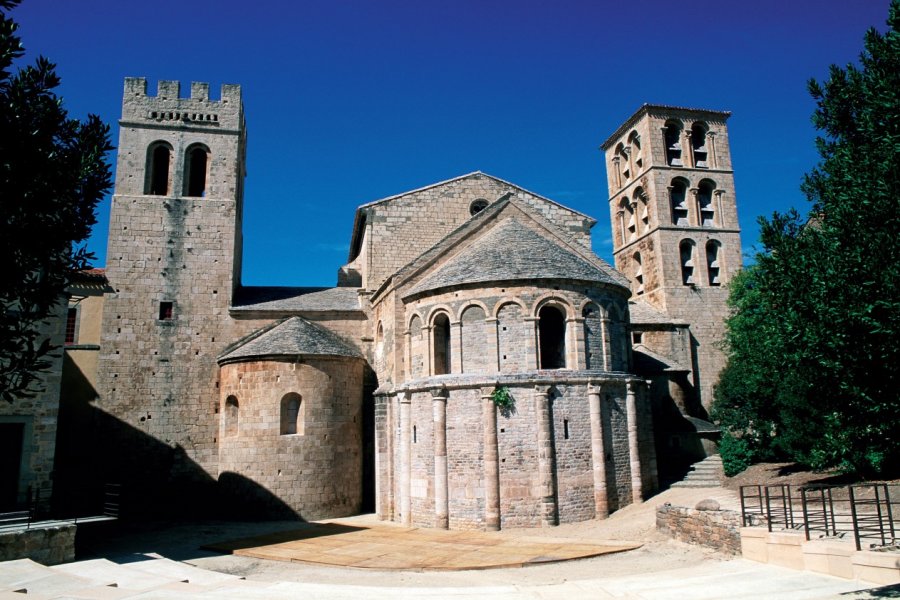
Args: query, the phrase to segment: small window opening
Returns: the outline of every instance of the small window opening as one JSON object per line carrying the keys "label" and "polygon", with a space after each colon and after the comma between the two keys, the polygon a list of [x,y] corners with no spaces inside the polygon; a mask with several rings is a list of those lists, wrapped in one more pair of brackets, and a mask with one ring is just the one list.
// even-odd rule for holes
{"label": "small window opening", "polygon": [[694,272],[694,260],[693,255],[694,245],[690,240],[685,240],[680,243],[680,254],[682,277],[682,281],[683,285],[695,285]]}
{"label": "small window opening", "polygon": [[417,443],[417,429],[415,425],[413,425],[412,432],[412,438],[413,443]]}
{"label": "small window opening", "polygon": [[471,217],[477,214],[486,208],[488,204],[487,200],[483,199],[475,199],[470,205],[469,210]]}
{"label": "small window opening", "polygon": [[281,435],[303,434],[300,408],[302,399],[299,394],[291,392],[283,396],[281,400],[281,424],[280,431]]}
{"label": "small window opening", "polygon": [[450,328],[450,324],[448,316],[442,313],[435,318],[433,327],[434,367],[434,374],[438,375],[450,373],[451,359]]}
{"label": "small window opening", "polygon": [[569,439],[570,435],[569,430],[569,421],[568,419],[564,419],[564,439]]}
{"label": "small window opening", "polygon": [[65,334],[65,344],[68,345],[75,344],[76,342],[77,307],[70,307],[67,312],[67,316]]}
{"label": "small window opening", "polygon": [[159,303],[159,320],[170,320],[174,318],[173,302],[169,301],[164,301]]}
{"label": "small window opening", "polygon": [[235,395],[229,395],[225,400],[224,415],[225,423],[224,432],[225,436],[232,437],[238,435],[239,429],[239,402]]}
{"label": "small window opening", "polygon": [[209,154],[207,149],[201,146],[197,146],[188,150],[185,159],[185,170],[187,174],[185,181],[185,196],[194,197],[202,197],[206,196],[207,175]]}
{"label": "small window opening", "polygon": [[642,332],[633,332],[632,334],[632,338],[633,344],[641,344],[642,342]]}
{"label": "small window opening", "polygon": [[566,368],[565,357],[565,340],[566,326],[564,314],[557,308],[553,306],[545,306],[539,312],[540,361],[540,369],[562,369]]}
{"label": "small window opening", "polygon": [[719,256],[720,244],[715,241],[709,241],[706,246],[707,264],[709,285],[714,286],[721,286],[721,272]]}

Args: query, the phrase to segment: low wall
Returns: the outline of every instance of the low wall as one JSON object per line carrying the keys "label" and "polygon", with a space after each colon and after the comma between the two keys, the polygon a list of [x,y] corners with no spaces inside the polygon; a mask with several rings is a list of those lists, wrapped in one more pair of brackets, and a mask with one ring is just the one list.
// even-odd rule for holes
{"label": "low wall", "polygon": [[720,510],[716,502],[703,501],[694,509],[666,504],[657,509],[657,530],[679,541],[704,546],[732,555],[741,555],[741,541],[740,530],[741,522],[740,513],[729,510]]}
{"label": "low wall", "polygon": [[800,570],[811,571],[848,579],[852,579],[879,584],[894,584],[900,582],[900,551],[874,551],[868,550],[856,551],[852,539],[806,540],[804,533],[792,531],[769,531],[762,527],[742,527],[740,531],[744,559]]}
{"label": "low wall", "polygon": [[58,524],[49,526],[34,526],[26,530],[0,531],[0,561],[14,560],[27,558],[45,565],[53,565],[73,561],[75,557],[75,546],[76,524]]}

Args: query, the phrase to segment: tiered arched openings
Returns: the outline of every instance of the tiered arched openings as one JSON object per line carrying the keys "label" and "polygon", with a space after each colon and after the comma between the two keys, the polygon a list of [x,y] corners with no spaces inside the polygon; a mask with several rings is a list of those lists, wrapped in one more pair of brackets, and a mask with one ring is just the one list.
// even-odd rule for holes
{"label": "tiered arched openings", "polygon": [[708,179],[704,179],[699,182],[697,195],[699,212],[699,217],[700,225],[706,227],[712,227],[716,225],[716,216],[713,198],[715,187],[715,183]]}
{"label": "tiered arched openings", "polygon": [[564,312],[558,307],[553,305],[544,305],[539,312],[540,365],[540,369],[566,369],[566,321]]}
{"label": "tiered arched openings", "polygon": [[449,316],[442,312],[437,314],[432,323],[433,375],[449,374],[451,371],[451,344],[450,321]]}
{"label": "tiered arched openings", "polygon": [[670,120],[665,123],[663,131],[667,165],[672,166],[683,166],[681,140],[682,128],[682,124],[675,120]]}
{"label": "tiered arched openings", "polygon": [[687,180],[679,177],[672,180],[669,190],[672,224],[679,226],[689,226],[690,222],[689,217],[689,209],[687,201],[687,192],[688,184]]}
{"label": "tiered arched openings", "polygon": [[152,195],[168,196],[171,192],[171,178],[172,146],[165,141],[158,141],[151,144],[147,149],[146,169],[145,194]]}
{"label": "tiered arched openings", "polygon": [[621,199],[620,206],[620,225],[622,233],[622,244],[626,243],[635,239],[637,235],[637,227],[636,218],[634,212],[634,206],[629,198],[626,196]]}
{"label": "tiered arched openings", "polygon": [[696,285],[694,269],[695,264],[694,259],[695,243],[690,240],[682,240],[679,245],[682,281],[683,285]]}
{"label": "tiered arched openings", "polygon": [[302,399],[299,394],[291,392],[282,397],[280,405],[280,431],[281,435],[303,434],[303,422],[301,409]]}
{"label": "tiered arched openings", "polygon": [[707,271],[709,286],[720,286],[722,283],[721,275],[722,271],[721,266],[721,243],[715,240],[709,240],[706,245]]}
{"label": "tiered arched openings", "polygon": [[628,141],[630,148],[630,155],[634,166],[635,176],[643,169],[643,160],[640,137],[637,131],[632,131],[628,137]]}
{"label": "tiered arched openings", "polygon": [[702,122],[695,122],[691,128],[691,141],[694,163],[695,168],[709,168],[707,144],[707,136],[708,128],[706,124]]}
{"label": "tiered arched openings", "polygon": [[184,185],[183,195],[190,197],[202,197],[206,196],[208,170],[210,154],[209,150],[205,145],[199,144],[194,144],[188,148],[185,154]]}
{"label": "tiered arched openings", "polygon": [[635,190],[633,194],[633,204],[636,210],[636,216],[640,229],[637,233],[639,236],[644,234],[650,229],[650,219],[648,203],[648,198],[643,188],[639,186]]}

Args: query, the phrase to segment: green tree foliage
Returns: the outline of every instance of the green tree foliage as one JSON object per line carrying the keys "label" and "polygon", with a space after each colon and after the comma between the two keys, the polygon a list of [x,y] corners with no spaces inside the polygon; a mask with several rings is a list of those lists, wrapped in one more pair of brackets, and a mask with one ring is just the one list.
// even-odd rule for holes
{"label": "green tree foliage", "polygon": [[863,474],[882,474],[900,467],[900,247],[900,0],[891,0],[887,33],[868,30],[859,66],[832,67],[826,82],[809,81],[809,91],[818,104],[812,120],[821,133],[816,142],[822,161],[804,179],[802,189],[812,204],[808,219],[793,211],[760,220],[762,249],[754,264],[732,282],[730,301],[734,315],[728,320],[726,340],[729,360],[716,391],[714,417],[757,460],[783,456],[818,468],[834,466]]}
{"label": "green tree foliage", "polygon": [[84,123],[68,117],[61,100],[53,91],[59,84],[54,64],[41,56],[36,62],[13,73],[13,62],[24,54],[16,24],[7,14],[21,0],[0,0],[0,261],[6,270],[0,281],[0,397],[11,402],[15,397],[32,395],[40,372],[49,366],[49,355],[53,349],[41,334],[42,324],[55,309],[73,272],[85,267],[90,255],[74,245],[86,239],[95,220],[94,211],[97,204],[110,187],[111,177],[105,154],[110,150],[109,128],[92,114]]}

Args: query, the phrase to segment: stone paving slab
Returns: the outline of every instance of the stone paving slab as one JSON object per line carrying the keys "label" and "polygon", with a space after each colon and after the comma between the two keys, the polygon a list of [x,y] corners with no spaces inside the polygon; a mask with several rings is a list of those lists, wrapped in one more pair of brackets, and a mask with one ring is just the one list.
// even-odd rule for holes
{"label": "stone paving slab", "polygon": [[547,538],[508,537],[496,532],[454,531],[388,526],[349,526],[339,523],[323,522],[298,530],[216,543],[203,547],[209,550],[256,558],[367,569],[398,570],[460,570],[506,568],[591,557],[636,549],[642,544],[621,541],[597,543]]}

